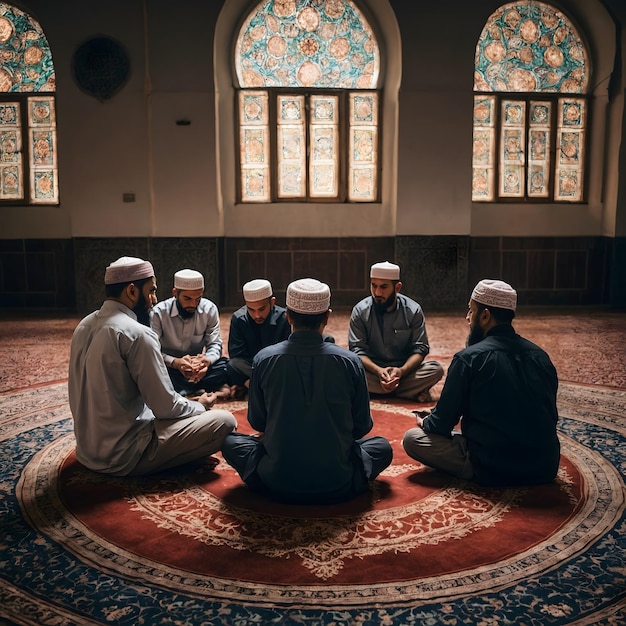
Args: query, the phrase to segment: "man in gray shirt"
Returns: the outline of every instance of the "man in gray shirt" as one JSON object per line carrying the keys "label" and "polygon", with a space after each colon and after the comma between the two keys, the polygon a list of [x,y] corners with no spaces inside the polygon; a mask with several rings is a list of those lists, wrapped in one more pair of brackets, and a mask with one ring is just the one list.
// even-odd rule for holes
{"label": "man in gray shirt", "polygon": [[429,390],[443,377],[443,366],[438,362],[424,360],[430,350],[423,311],[417,302],[400,293],[402,285],[399,266],[385,261],[371,266],[370,277],[371,296],[363,299],[352,310],[349,332],[349,348],[360,357],[365,367],[369,392],[384,395],[394,394],[399,397],[424,402],[431,401]]}

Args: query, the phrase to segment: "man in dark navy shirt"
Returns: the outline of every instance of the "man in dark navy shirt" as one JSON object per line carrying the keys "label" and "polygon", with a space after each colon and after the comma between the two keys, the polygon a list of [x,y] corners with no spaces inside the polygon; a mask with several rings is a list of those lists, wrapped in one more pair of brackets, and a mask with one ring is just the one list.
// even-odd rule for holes
{"label": "man in dark navy shirt", "polygon": [[264,347],[278,343],[288,338],[291,331],[284,308],[277,305],[270,281],[263,279],[255,279],[244,284],[243,289],[244,305],[232,314],[229,331],[227,374],[231,389],[231,397],[243,397],[249,384],[253,358]]}
{"label": "man in dark navy shirt", "polygon": [[375,479],[392,461],[391,443],[379,436],[364,438],[373,426],[364,368],[359,357],[345,348],[324,340],[322,333],[330,314],[330,288],[325,284],[309,278],[292,282],[287,289],[287,316],[293,330],[288,340],[261,350],[254,359],[249,389],[248,421],[261,435],[232,434],[224,443],[222,453],[227,462],[235,468],[251,490],[264,492],[281,501],[308,504],[332,503],[348,500],[368,490],[370,481]]}
{"label": "man in dark navy shirt", "polygon": [[[556,427],[558,417],[556,403],[558,381],[556,371],[547,353],[538,346],[516,334],[511,323],[515,315],[517,295],[514,289],[503,281],[486,279],[479,282],[473,291],[466,317],[470,326],[468,346],[455,355],[449,369],[441,396],[431,414],[423,417],[417,416],[417,427],[405,432],[403,445],[408,455],[424,464],[444,471],[462,479],[470,480],[486,485],[527,485],[551,482],[557,474],[560,456],[560,448]],[[460,431],[455,429],[460,420]]]}

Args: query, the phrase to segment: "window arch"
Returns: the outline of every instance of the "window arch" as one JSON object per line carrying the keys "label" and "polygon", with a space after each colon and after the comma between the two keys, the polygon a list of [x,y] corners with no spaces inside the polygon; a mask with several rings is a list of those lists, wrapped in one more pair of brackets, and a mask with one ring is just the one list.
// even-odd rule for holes
{"label": "window arch", "polygon": [[584,200],[585,150],[589,104],[587,94],[590,70],[587,50],[573,24],[562,12],[545,3],[528,0],[504,4],[490,16],[479,38],[475,55],[474,92],[472,201],[526,200],[531,201],[580,202]]}
{"label": "window arch", "polygon": [[235,67],[238,84],[237,106],[239,123],[239,199],[243,202],[309,201],[374,202],[378,200],[380,184],[379,149],[379,92],[380,54],[377,39],[364,15],[351,0],[262,0],[248,15],[239,31],[235,48]]}
{"label": "window arch", "polygon": [[57,146],[56,135],[55,88],[55,74],[50,47],[39,23],[30,16],[14,6],[0,2],[0,203],[58,204]]}

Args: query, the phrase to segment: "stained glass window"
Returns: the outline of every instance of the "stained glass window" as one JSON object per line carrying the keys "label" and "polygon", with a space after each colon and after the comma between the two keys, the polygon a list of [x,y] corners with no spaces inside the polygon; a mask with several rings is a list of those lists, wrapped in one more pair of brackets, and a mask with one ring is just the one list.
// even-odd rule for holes
{"label": "stained glass window", "polygon": [[55,73],[50,49],[46,38],[39,24],[31,17],[14,6],[0,2],[0,203],[58,204],[58,190],[55,91]]}
{"label": "stained glass window", "polygon": [[584,199],[584,159],[588,104],[586,94],[589,81],[589,67],[587,51],[574,26],[564,14],[548,4],[532,1],[519,1],[502,6],[489,17],[476,46],[474,82],[473,156],[472,199],[476,201],[494,201],[506,199],[579,202]]}
{"label": "stained glass window", "polygon": [[239,90],[238,105],[240,136],[239,163],[240,175],[240,197],[242,202],[299,201],[332,201],[371,202],[377,200],[379,189],[379,119],[378,115],[380,56],[377,40],[365,17],[352,0],[264,0],[257,5],[244,21],[237,38],[235,52],[235,67]]}

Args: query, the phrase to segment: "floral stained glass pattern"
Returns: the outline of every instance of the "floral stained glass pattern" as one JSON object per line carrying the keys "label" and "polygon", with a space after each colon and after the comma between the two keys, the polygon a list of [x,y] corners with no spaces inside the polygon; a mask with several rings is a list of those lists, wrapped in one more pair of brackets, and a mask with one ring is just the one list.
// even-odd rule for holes
{"label": "floral stained glass pattern", "polygon": [[21,127],[20,108],[18,102],[0,102],[0,199],[23,199],[22,170]]}
{"label": "floral stained glass pattern", "polygon": [[[472,197],[473,201],[492,201],[498,198],[548,199],[552,196],[555,201],[579,202],[583,200],[584,144],[586,125],[586,92],[589,81],[588,53],[577,31],[565,15],[549,4],[530,1],[505,4],[491,15],[483,30],[476,49],[474,83],[474,112],[473,178]],[[496,140],[499,146],[497,162],[493,157]],[[551,156],[555,151],[559,156],[554,163]],[[545,94],[543,99],[536,94]]]}
{"label": "floral stained glass pattern", "polygon": [[570,21],[556,8],[540,2],[529,1],[507,4],[499,8],[489,19],[481,34],[476,50],[474,84],[474,91],[585,93],[588,81],[588,62],[585,47]]}
{"label": "floral stained glass pattern", "polygon": [[0,1],[0,92],[54,92],[56,88],[55,73],[50,48],[46,38],[39,24],[28,15],[15,7]]}
{"label": "floral stained glass pattern", "polygon": [[49,96],[29,97],[29,114],[28,118],[29,128],[30,150],[31,202],[35,204],[40,203],[58,202],[58,192],[55,105],[53,97]]}
{"label": "floral stained glass pattern", "polygon": [[301,198],[306,196],[305,179],[303,175],[306,161],[306,148],[305,105],[303,96],[278,96],[278,116],[277,141],[279,146],[278,157],[278,195],[282,198]]}
{"label": "floral stained glass pattern", "polygon": [[348,0],[265,0],[251,13],[241,28],[236,47],[236,70],[240,86],[249,88],[270,87],[302,87],[364,89],[376,88],[380,62],[378,46],[370,27],[357,7]]}
{"label": "floral stained glass pattern", "polygon": [[[56,84],[51,52],[46,38],[39,24],[27,14],[8,4],[0,2],[0,201],[27,201],[32,204],[59,204],[57,161],[56,115],[54,93]],[[21,123],[25,118],[28,124],[26,130]],[[25,162],[29,175],[25,176]]]}
{"label": "floral stained glass pattern", "polygon": [[269,201],[269,137],[268,114],[268,97],[266,92],[239,92],[240,123],[240,154],[242,201]]}
{"label": "floral stained glass pattern", "polygon": [[311,96],[310,100],[312,112],[310,130],[310,191],[311,197],[335,197],[338,193],[338,157],[337,159],[339,134],[338,123],[338,96]]}
{"label": "floral stained glass pattern", "polygon": [[[240,150],[242,202],[267,202],[273,199],[312,200],[346,199],[359,202],[376,201],[378,192],[378,95],[376,91],[380,70],[379,47],[372,30],[352,0],[265,0],[259,2],[242,24],[235,47],[235,67],[240,90],[240,108],[251,105],[246,93],[258,101],[264,93],[265,121],[251,121],[247,111],[239,111],[242,146]],[[252,144],[264,155],[263,168],[253,165],[250,152]],[[269,130],[276,127],[275,137]],[[344,98],[340,90],[348,91]]]}
{"label": "floral stained glass pattern", "polygon": [[353,201],[374,201],[377,194],[378,139],[377,133],[378,101],[376,92],[358,92],[350,94],[350,153],[349,169],[351,173],[351,178],[349,182],[349,198]]}

